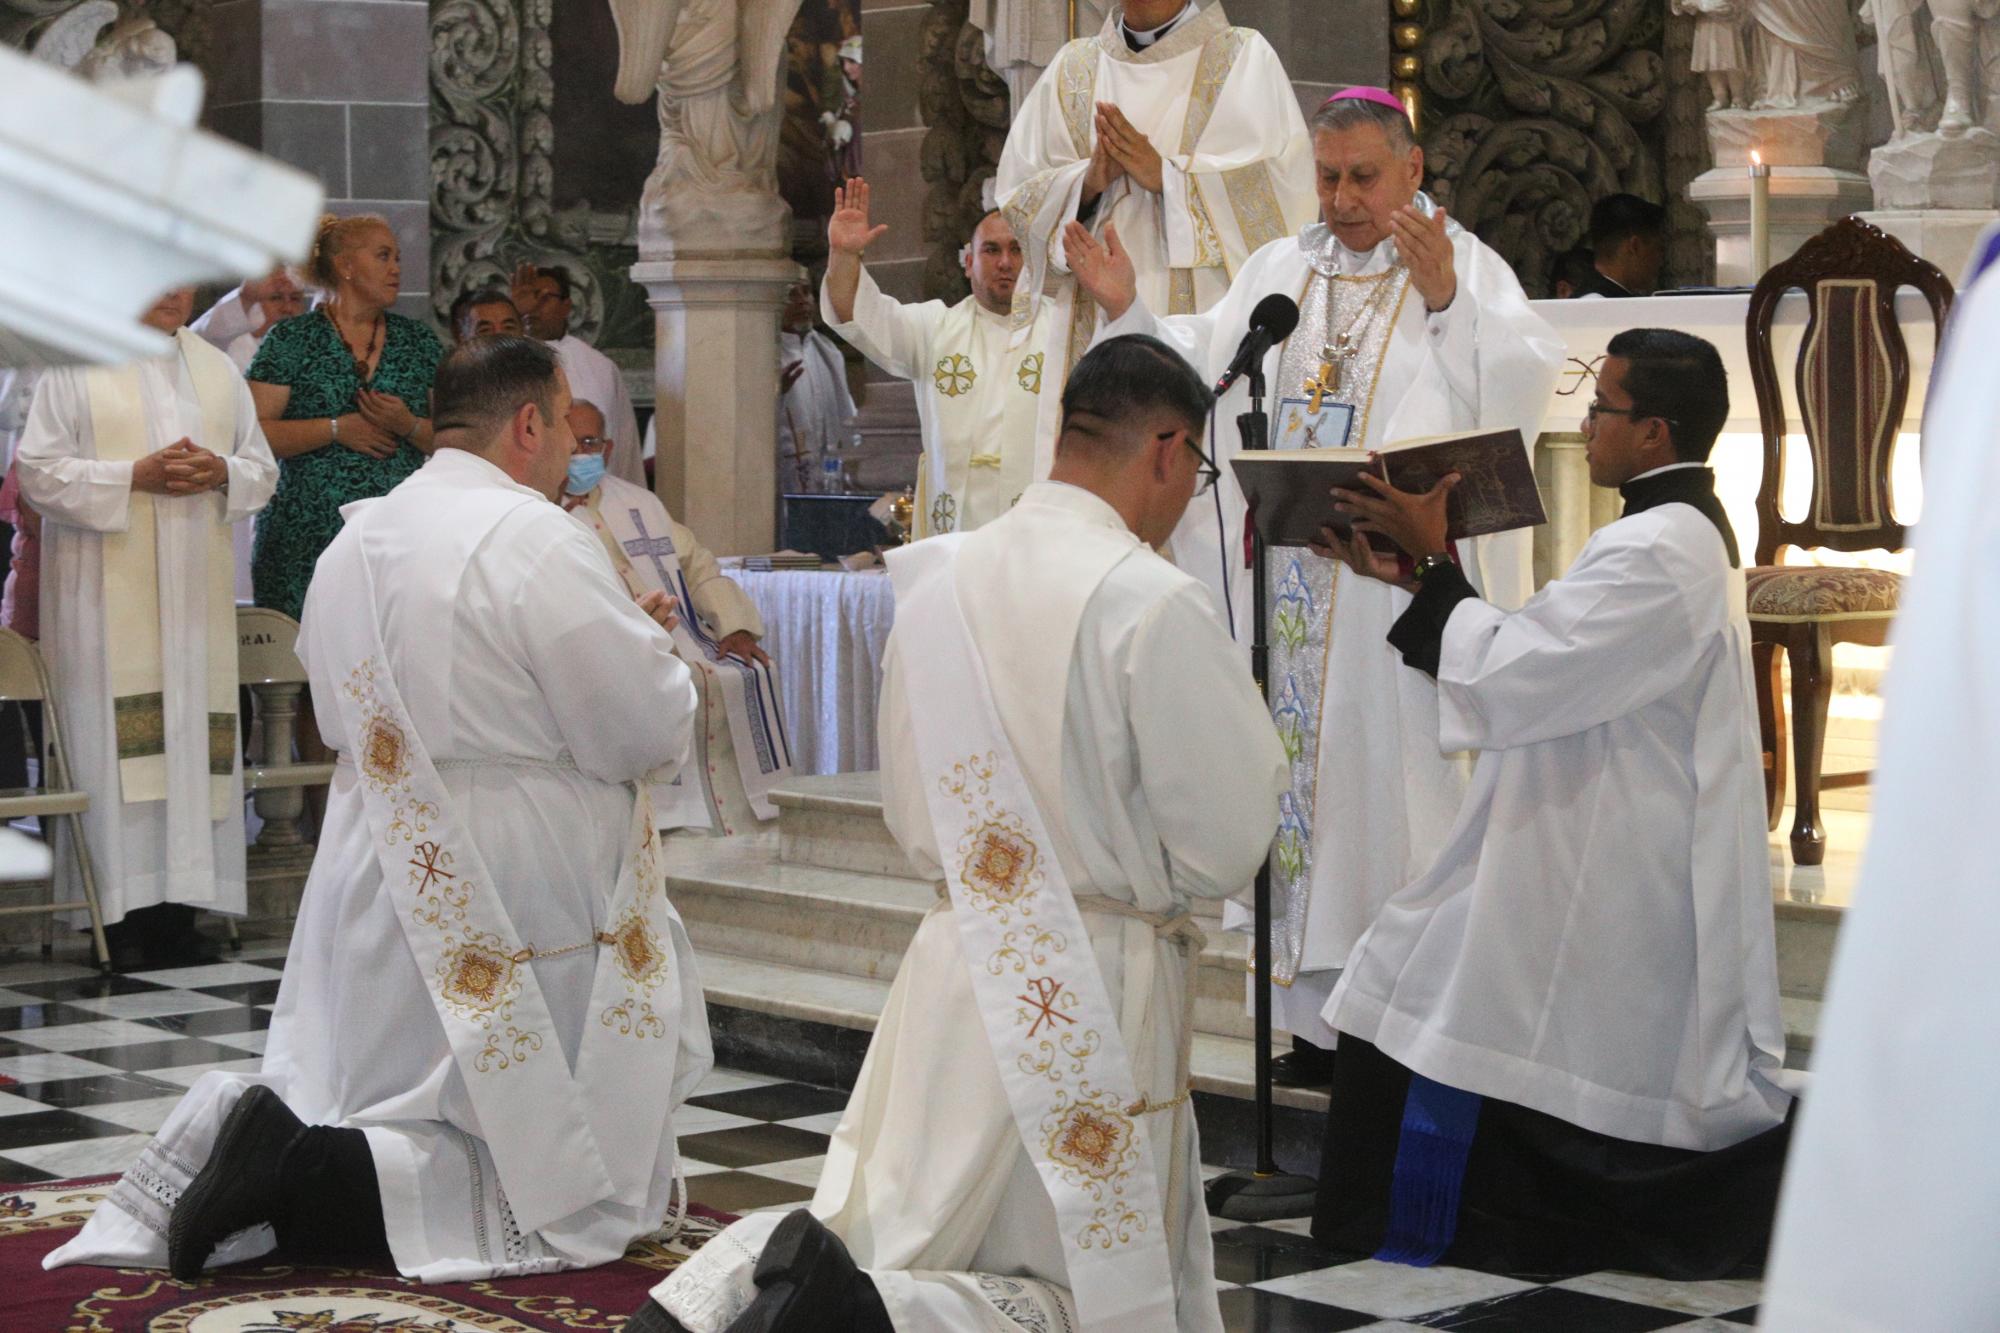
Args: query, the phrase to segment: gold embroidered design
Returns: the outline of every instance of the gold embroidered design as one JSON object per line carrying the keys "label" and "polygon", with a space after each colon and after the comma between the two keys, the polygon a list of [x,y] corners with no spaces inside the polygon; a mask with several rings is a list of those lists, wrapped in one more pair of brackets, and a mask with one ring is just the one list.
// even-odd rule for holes
{"label": "gold embroidered design", "polygon": [[1248,255],[1286,234],[1288,230],[1272,181],[1268,164],[1262,162],[1222,172],[1223,183]]}
{"label": "gold embroidered design", "polygon": [[1094,91],[1097,68],[1097,41],[1093,38],[1071,41],[1057,56],[1058,87],[1062,112],[1078,160],[1090,157],[1093,141]]}
{"label": "gold embroidered design", "polygon": [[1130,1149],[1132,1137],[1132,1122],[1120,1112],[1103,1112],[1088,1104],[1078,1104],[1071,1107],[1058,1121],[1047,1143],[1048,1155],[1057,1163],[1100,1181],[1112,1179],[1117,1173],[1121,1160]]}
{"label": "gold embroidered design", "polygon": [[1245,31],[1231,26],[1204,42],[1197,66],[1183,125],[1180,150],[1183,155],[1193,153],[1213,113],[1236,58],[1247,40]]}
{"label": "gold embroidered design", "polygon": [[498,949],[473,943],[464,943],[446,951],[438,967],[442,995],[454,1008],[490,1013],[514,999],[519,987],[515,964],[511,956]]}
{"label": "gold embroidered design", "polygon": [[1017,382],[1020,388],[1032,394],[1039,395],[1042,385],[1042,378],[1045,354],[1039,351],[1031,354],[1022,360],[1017,370]]}
{"label": "gold embroidered design", "polygon": [[162,692],[119,697],[113,701],[118,755],[120,760],[164,754],[164,702]]}
{"label": "gold embroidered design", "polygon": [[1036,868],[1039,853],[1033,842],[1020,833],[990,822],[979,828],[961,873],[969,888],[997,902],[1010,903],[1019,898]]}
{"label": "gold embroidered design", "polygon": [[933,503],[929,514],[931,535],[947,533],[955,531],[956,515],[956,500],[949,492],[941,492]]}
{"label": "gold embroidered design", "polygon": [[970,359],[963,354],[953,353],[939,359],[934,370],[934,384],[938,391],[950,399],[970,392],[977,378],[977,373]]}
{"label": "gold embroidered design", "polygon": [[1027,1035],[1031,1038],[1037,1036],[1043,1026],[1048,1025],[1053,1032],[1055,1023],[1074,1024],[1076,1020],[1068,1014],[1057,1010],[1074,1008],[1075,997],[1067,992],[1064,984],[1051,977],[1035,977],[1028,980],[1027,987],[1034,995],[1023,994],[1016,996],[1031,1008],[1018,1011],[1019,1020],[1031,1022]]}
{"label": "gold embroidered design", "polygon": [[361,743],[361,771],[382,787],[394,786],[407,778],[406,739],[400,725],[379,714],[369,718]]}
{"label": "gold embroidered design", "polygon": [[417,855],[408,862],[414,872],[411,877],[411,883],[419,893],[428,892],[441,881],[448,881],[457,877],[454,873],[445,868],[452,863],[453,857],[436,841],[427,841],[416,844],[414,849]]}
{"label": "gold embroidered design", "polygon": [[635,912],[627,916],[610,937],[617,961],[629,979],[642,986],[652,984],[665,968],[666,956],[656,937],[642,917]]}
{"label": "gold embroidered design", "polygon": [[209,713],[208,720],[209,772],[211,776],[228,777],[234,772],[240,733],[237,716],[233,713]]}
{"label": "gold embroidered design", "polygon": [[1226,252],[1209,210],[1204,192],[1197,177],[1191,173],[1187,179],[1188,190],[1187,197],[1196,243],[1196,253],[1192,268],[1224,266],[1226,258]]}

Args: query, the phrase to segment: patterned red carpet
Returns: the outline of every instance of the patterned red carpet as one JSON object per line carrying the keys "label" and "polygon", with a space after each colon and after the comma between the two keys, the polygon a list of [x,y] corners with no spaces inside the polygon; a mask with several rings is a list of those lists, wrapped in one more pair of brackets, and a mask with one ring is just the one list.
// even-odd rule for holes
{"label": "patterned red carpet", "polygon": [[472,1283],[423,1285],[386,1272],[252,1264],[221,1270],[195,1284],[177,1283],[161,1271],[72,1266],[43,1272],[42,1257],[83,1224],[116,1177],[0,1187],[0,1304],[9,1333],[475,1333],[531,1333],[619,1329],[649,1289],[731,1219],[697,1205],[672,1241],[643,1241],[615,1264],[580,1272]]}

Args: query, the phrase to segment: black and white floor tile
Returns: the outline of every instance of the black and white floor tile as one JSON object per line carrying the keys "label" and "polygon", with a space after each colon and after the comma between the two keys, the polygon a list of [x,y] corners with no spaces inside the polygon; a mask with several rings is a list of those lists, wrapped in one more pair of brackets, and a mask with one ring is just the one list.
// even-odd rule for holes
{"label": "black and white floor tile", "polygon": [[[116,1172],[125,1169],[187,1088],[207,1069],[256,1069],[260,1063],[284,952],[282,944],[250,943],[225,963],[110,978],[65,962],[0,962],[0,1079],[0,1157],[0,1185]],[[1550,1283],[1448,1268],[1416,1269],[1325,1252],[1312,1244],[1302,1220],[1260,1225],[1213,1222],[1224,1321],[1231,1333],[1340,1333],[1345,1330],[1469,1329],[1478,1333],[1737,1333],[1754,1322],[1758,1282],[1672,1283],[1612,1272]],[[810,1197],[845,1096],[838,1091],[731,1070],[716,1070],[675,1118],[692,1201],[733,1213],[792,1209]]]}

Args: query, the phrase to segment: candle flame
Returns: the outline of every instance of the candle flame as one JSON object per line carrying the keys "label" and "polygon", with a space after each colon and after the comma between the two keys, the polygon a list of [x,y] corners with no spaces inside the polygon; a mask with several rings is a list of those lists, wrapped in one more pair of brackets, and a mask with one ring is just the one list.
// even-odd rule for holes
{"label": "candle flame", "polygon": [[1753,149],[1750,154],[1753,165],[1762,165],[1761,151]]}

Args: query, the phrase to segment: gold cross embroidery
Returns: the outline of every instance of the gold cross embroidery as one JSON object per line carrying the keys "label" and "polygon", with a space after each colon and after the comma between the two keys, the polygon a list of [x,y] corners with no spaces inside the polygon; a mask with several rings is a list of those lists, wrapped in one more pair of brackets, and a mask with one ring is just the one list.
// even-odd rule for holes
{"label": "gold cross embroidery", "polygon": [[[1074,1024],[1076,1019],[1068,1015],[1056,1012],[1055,1007],[1058,997],[1063,989],[1063,983],[1050,978],[1029,978],[1027,985],[1035,992],[1034,996],[1023,994],[1016,997],[1028,1004],[1037,1014],[1027,1034],[1031,1039],[1046,1024],[1052,1028],[1055,1022]],[[1022,1011],[1021,1017],[1027,1018],[1027,1011]]]}
{"label": "gold cross embroidery", "polygon": [[1315,414],[1320,411],[1323,399],[1340,391],[1344,370],[1342,363],[1358,357],[1359,349],[1346,334],[1340,334],[1333,343],[1322,348],[1322,357],[1316,375],[1307,379],[1302,387],[1309,393],[1308,411]]}

